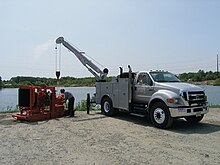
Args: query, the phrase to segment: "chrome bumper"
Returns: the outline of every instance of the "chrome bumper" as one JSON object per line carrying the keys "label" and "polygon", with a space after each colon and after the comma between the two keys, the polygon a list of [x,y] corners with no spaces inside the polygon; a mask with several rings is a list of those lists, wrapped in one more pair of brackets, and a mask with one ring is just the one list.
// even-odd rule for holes
{"label": "chrome bumper", "polygon": [[193,116],[202,116],[200,115],[205,114],[209,112],[209,108],[206,106],[203,106],[199,107],[174,107],[176,108],[170,107],[169,109],[171,117],[178,117]]}

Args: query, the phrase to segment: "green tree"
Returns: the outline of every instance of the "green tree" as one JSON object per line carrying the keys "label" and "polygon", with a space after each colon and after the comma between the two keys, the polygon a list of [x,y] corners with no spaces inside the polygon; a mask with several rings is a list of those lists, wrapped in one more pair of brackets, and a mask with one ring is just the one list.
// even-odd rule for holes
{"label": "green tree", "polygon": [[206,72],[205,74],[204,70],[199,70],[198,73],[197,73],[200,80],[200,81],[204,81],[205,79]]}
{"label": "green tree", "polygon": [[3,85],[2,81],[2,77],[0,75],[0,87],[1,89]]}
{"label": "green tree", "polygon": [[181,75],[179,76],[181,80],[185,82],[189,80],[190,78],[193,81],[201,82],[202,81],[211,80],[215,80],[219,78],[220,78],[220,75],[216,72],[209,71],[207,72],[202,71],[204,70],[200,70],[196,73],[191,73],[193,72],[179,74]]}

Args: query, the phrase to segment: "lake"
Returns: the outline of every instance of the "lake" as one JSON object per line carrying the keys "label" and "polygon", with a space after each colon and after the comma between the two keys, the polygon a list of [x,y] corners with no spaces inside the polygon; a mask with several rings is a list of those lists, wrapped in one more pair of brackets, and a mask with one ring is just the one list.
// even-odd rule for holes
{"label": "lake", "polygon": [[[7,111],[13,109],[15,109],[17,104],[18,104],[18,88],[2,88],[4,89],[0,89],[0,111]],[[75,96],[76,102],[76,103],[86,99],[87,95],[88,92],[92,97],[95,92],[95,87],[65,87],[65,90],[71,92]],[[205,91],[208,98],[209,105],[220,105],[220,86],[201,86]],[[60,94],[60,89],[64,87],[56,87],[57,93],[58,94]]]}

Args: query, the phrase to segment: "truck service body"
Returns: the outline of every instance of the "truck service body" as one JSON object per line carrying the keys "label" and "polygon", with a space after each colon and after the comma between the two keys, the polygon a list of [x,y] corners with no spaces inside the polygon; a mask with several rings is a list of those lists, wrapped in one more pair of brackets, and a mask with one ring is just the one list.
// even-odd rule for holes
{"label": "truck service body", "polygon": [[94,96],[94,102],[97,104],[101,104],[101,109],[104,114],[108,116],[116,115],[119,110],[135,113],[147,114],[149,115],[154,126],[161,128],[167,128],[171,126],[174,118],[180,118],[184,117],[189,123],[196,123],[202,120],[204,114],[208,113],[207,98],[203,89],[194,85],[180,82],[177,76],[169,72],[163,71],[147,71],[133,72],[130,66],[128,65],[129,71],[124,73],[121,67],[119,76],[113,77],[111,82],[106,82],[108,71],[106,68],[102,71],[94,64],[89,60],[80,52],[65,41],[63,37],[59,37],[56,41],[57,44],[62,44],[76,55],[76,56],[82,63],[97,79],[96,86],[96,92]]}

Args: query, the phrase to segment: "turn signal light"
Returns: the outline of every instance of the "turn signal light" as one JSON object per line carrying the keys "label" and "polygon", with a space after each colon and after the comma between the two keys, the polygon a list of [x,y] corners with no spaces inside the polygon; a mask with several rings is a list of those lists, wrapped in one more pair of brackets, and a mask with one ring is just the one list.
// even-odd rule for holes
{"label": "turn signal light", "polygon": [[167,101],[167,102],[172,104],[173,103],[176,101],[172,98],[168,98]]}

